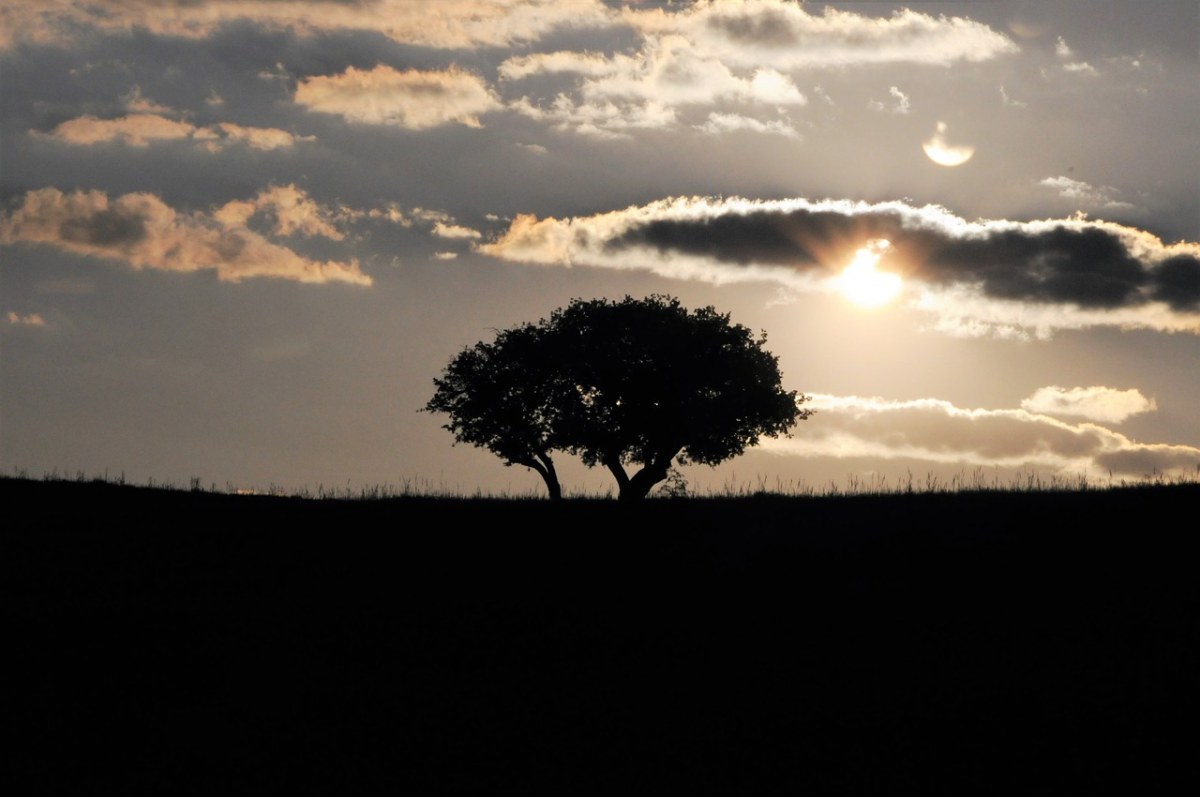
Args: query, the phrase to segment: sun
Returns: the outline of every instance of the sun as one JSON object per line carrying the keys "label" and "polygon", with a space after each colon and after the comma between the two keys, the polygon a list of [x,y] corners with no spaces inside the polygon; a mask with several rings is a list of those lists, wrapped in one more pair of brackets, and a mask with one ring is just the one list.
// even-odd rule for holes
{"label": "sun", "polygon": [[966,163],[974,155],[975,147],[967,145],[952,146],[946,142],[947,124],[939,121],[931,138],[923,142],[923,148],[927,156],[937,164],[947,167],[955,167]]}
{"label": "sun", "polygon": [[887,239],[877,239],[869,242],[856,252],[851,262],[836,280],[837,286],[841,293],[854,303],[862,307],[872,308],[884,305],[897,296],[901,288],[901,279],[899,275],[877,270],[876,266],[883,255],[891,245]]}

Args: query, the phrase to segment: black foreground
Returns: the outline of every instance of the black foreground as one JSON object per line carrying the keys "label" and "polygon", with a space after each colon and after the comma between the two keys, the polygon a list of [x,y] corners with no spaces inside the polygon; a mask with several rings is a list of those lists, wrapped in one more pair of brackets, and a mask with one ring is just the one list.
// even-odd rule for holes
{"label": "black foreground", "polygon": [[906,786],[946,794],[1080,793],[1125,784],[1153,794],[1185,777],[1196,784],[1197,675],[1200,671],[1200,589],[1196,516],[1200,485],[1065,493],[998,492],[811,499],[769,497],[616,503],[446,500],[315,501],[3,479],[0,492],[9,522],[2,534],[7,724],[19,734],[5,764],[27,794],[95,793],[114,786],[128,793],[195,794],[265,793],[298,787],[336,793],[663,793],[710,788],[730,793],[889,793]]}

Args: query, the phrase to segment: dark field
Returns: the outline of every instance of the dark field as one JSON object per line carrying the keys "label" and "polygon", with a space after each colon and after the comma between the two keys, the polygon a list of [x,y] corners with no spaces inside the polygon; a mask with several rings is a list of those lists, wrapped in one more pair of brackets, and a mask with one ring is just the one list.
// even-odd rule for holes
{"label": "dark field", "polygon": [[1161,794],[1181,776],[1195,784],[1200,615],[1197,527],[1200,485],[1075,492],[1001,492],[851,497],[660,500],[633,507],[595,501],[309,500],[218,495],[94,484],[3,479],[0,490],[9,520],[3,533],[6,725],[21,737],[5,754],[24,794],[98,793],[217,794],[315,789],[339,794],[464,792],[669,793],[713,789],[729,794],[895,792],[982,794],[1077,793],[1124,787]]}

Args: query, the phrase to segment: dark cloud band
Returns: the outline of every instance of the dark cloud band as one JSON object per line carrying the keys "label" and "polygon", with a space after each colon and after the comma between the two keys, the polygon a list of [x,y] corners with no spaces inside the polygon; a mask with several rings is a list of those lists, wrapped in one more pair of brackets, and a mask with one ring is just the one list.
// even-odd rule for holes
{"label": "dark cloud band", "polygon": [[683,218],[659,218],[636,223],[604,244],[610,254],[636,247],[701,257],[736,266],[764,264],[804,271],[834,267],[831,257],[843,264],[847,252],[876,237],[890,240],[895,261],[912,271],[907,275],[933,285],[975,285],[989,298],[1037,303],[1070,304],[1089,309],[1115,309],[1159,301],[1182,313],[1200,310],[1200,256],[1192,252],[1166,257],[1144,245],[1148,234],[1115,225],[1072,220],[1020,224],[1011,222],[949,225],[918,208],[899,209],[893,204],[877,208],[839,211],[800,207],[721,213],[718,206],[712,215]]}

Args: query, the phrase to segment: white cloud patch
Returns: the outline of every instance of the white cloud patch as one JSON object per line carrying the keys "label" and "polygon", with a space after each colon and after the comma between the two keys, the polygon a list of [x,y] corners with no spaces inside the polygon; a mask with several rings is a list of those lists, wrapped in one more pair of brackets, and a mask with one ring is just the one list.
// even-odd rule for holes
{"label": "white cloud patch", "polygon": [[1119,192],[1114,188],[1106,186],[1094,186],[1086,182],[1063,176],[1056,176],[1040,180],[1038,185],[1054,190],[1063,198],[1071,200],[1088,209],[1100,208],[1114,210],[1134,210],[1136,205],[1117,199]]}
{"label": "white cloud patch", "polygon": [[1086,76],[1096,76],[1100,73],[1088,62],[1076,60],[1077,54],[1067,43],[1063,37],[1059,36],[1056,41],[1055,52],[1058,59],[1063,62],[1062,69],[1068,73]]}
{"label": "white cloud patch", "polygon": [[[674,10],[623,8],[621,18],[643,36],[641,48],[633,53],[554,52],[514,56],[500,66],[500,77],[513,82],[535,75],[568,75],[575,81],[570,89],[545,98],[523,97],[512,107],[527,115],[552,121],[559,128],[596,136],[623,137],[633,129],[672,126],[689,107],[741,103],[744,107],[728,116],[759,121],[762,125],[741,124],[738,129],[786,135],[780,125],[762,117],[763,107],[804,106],[808,100],[795,84],[795,71],[895,63],[945,66],[964,61],[984,61],[1018,50],[1008,38],[978,23],[962,18],[933,17],[905,10],[884,18],[830,10],[820,15],[810,14],[800,4],[778,0],[747,0],[736,3],[700,2]],[[889,108],[898,113],[908,113],[909,98],[893,86]],[[720,121],[698,125],[707,132],[720,132]]]}
{"label": "white cloud patch", "polygon": [[273,186],[261,192],[252,200],[233,200],[214,211],[213,218],[224,227],[232,229],[247,227],[251,219],[260,214],[273,219],[273,234],[279,236],[301,235],[307,237],[323,237],[333,240],[343,240],[345,235],[335,226],[340,217],[338,213],[317,203],[302,189],[292,184],[282,186]]}
{"label": "white cloud patch", "polygon": [[235,143],[262,151],[291,148],[298,142],[315,140],[313,137],[299,137],[281,129],[250,127],[224,122],[202,127],[154,113],[137,113],[112,119],[103,119],[87,115],[65,121],[46,133],[34,133],[38,136],[77,146],[87,146],[115,142],[137,147],[145,147],[157,142],[190,140],[206,151],[218,152]]}
{"label": "white cloud patch", "polygon": [[436,251],[433,256],[435,259],[444,261],[457,259],[459,253],[451,251]]}
{"label": "white cloud patch", "polygon": [[753,118],[736,114],[712,112],[704,124],[694,126],[701,132],[712,135],[718,135],[740,131],[749,131],[762,134],[773,134],[795,139],[800,138],[800,134],[789,120],[771,120],[766,122]]}
{"label": "white cloud patch", "polygon": [[1151,233],[1114,223],[1078,217],[1032,221],[989,220],[967,221],[938,206],[913,207],[903,202],[868,203],[843,200],[752,200],[740,198],[677,197],[591,216],[557,219],[518,214],[500,236],[476,248],[487,255],[532,264],[647,270],[669,278],[699,280],[717,284],[765,280],[799,291],[836,292],[840,275],[857,250],[876,238],[891,241],[880,268],[901,273],[908,306],[933,316],[933,329],[956,335],[992,334],[1001,337],[1049,337],[1055,329],[1109,326],[1200,333],[1200,243],[1165,244]]}
{"label": "white cloud patch", "polygon": [[889,87],[889,93],[892,99],[887,102],[876,100],[869,100],[867,109],[879,112],[885,111],[897,114],[904,115],[911,113],[911,102],[909,97],[896,86]]}
{"label": "white cloud patch", "polygon": [[[19,206],[0,220],[0,244],[44,245],[77,254],[125,263],[133,268],[177,272],[213,271],[221,281],[238,282],[248,278],[269,277],[308,283],[340,282],[358,285],[371,285],[371,278],[361,272],[357,261],[314,261],[246,226],[251,215],[241,202],[229,203],[212,213],[176,211],[152,193],[139,192],[111,198],[102,190],[65,192],[53,187],[26,192]],[[277,231],[323,230],[321,223],[300,221],[308,210],[281,206],[279,199],[260,199],[249,204],[269,206],[277,216]]]}
{"label": "white cloud patch", "polygon": [[1028,106],[1027,102],[1011,97],[1004,85],[1000,85],[999,88],[1002,104],[1006,107],[1023,108]]}
{"label": "white cloud patch", "polygon": [[1120,390],[1103,386],[1064,388],[1057,386],[1040,387],[1033,395],[1021,402],[1021,407],[1031,412],[1054,416],[1080,417],[1099,422],[1117,424],[1134,415],[1153,411],[1157,408],[1154,399],[1148,398],[1135,389]]}
{"label": "white cloud patch", "polygon": [[435,236],[452,239],[479,239],[483,235],[478,231],[461,225],[439,221],[433,225],[432,232]]}
{"label": "white cloud patch", "polygon": [[1068,73],[1091,77],[1100,75],[1099,71],[1088,62],[1072,62],[1063,65],[1063,70]]}
{"label": "white cloud patch", "polygon": [[818,413],[791,438],[761,440],[763,450],[783,455],[832,459],[865,458],[917,460],[936,464],[1012,468],[1031,467],[1048,468],[1064,473],[1100,476],[1140,477],[1154,472],[1170,475],[1192,472],[1200,462],[1200,448],[1184,445],[1146,444],[1091,422],[1070,423],[1026,409],[966,409],[938,399],[892,400],[877,398],[815,394],[806,406]]}
{"label": "white cloud patch", "polygon": [[446,71],[397,70],[387,65],[379,65],[369,71],[348,67],[342,74],[310,77],[297,84],[294,101],[311,111],[339,115],[351,122],[380,125],[392,125],[412,129],[424,129],[450,124],[480,127],[479,115],[501,108],[501,104],[489,87],[475,74],[454,67]]}
{"label": "white cloud patch", "polygon": [[947,66],[957,62],[980,62],[1020,51],[1010,39],[983,24],[960,17],[931,16],[905,9],[883,18],[826,8],[821,15],[809,13],[801,4],[780,0],[746,0],[742,2],[698,2],[678,12],[626,8],[623,12],[626,19],[647,36],[684,35],[698,51],[734,66],[784,69],[838,67],[872,64],[907,63]]}

